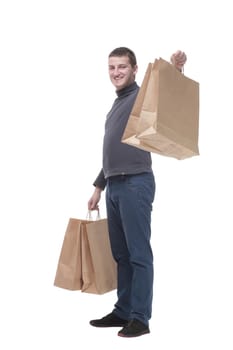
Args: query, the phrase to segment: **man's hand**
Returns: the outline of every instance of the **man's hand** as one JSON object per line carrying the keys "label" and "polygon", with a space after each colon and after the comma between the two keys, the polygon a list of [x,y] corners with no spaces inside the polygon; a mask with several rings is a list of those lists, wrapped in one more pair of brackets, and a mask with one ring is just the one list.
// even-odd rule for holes
{"label": "man's hand", "polygon": [[100,188],[96,187],[94,192],[92,196],[88,202],[88,210],[99,210],[99,208],[98,204],[100,200],[101,196],[101,194],[102,190]]}
{"label": "man's hand", "polygon": [[187,60],[187,57],[185,53],[179,50],[177,51],[173,54],[172,53],[171,59],[170,57],[171,62],[175,67],[176,68],[181,71],[183,70],[183,67]]}

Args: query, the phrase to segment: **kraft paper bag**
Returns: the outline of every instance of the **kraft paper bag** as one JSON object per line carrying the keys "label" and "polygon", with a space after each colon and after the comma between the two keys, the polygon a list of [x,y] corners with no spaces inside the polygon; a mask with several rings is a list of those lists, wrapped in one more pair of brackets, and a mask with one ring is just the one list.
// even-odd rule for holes
{"label": "kraft paper bag", "polygon": [[102,219],[98,220],[89,222],[83,226],[83,232],[81,236],[82,244],[82,252],[86,252],[82,256],[82,274],[83,282],[82,291],[85,292],[101,294],[116,289],[117,285],[117,270],[116,263],[113,258],[112,255],[109,237],[107,219]]}
{"label": "kraft paper bag", "polygon": [[57,268],[54,284],[55,286],[71,290],[80,290],[87,293],[100,294],[106,293],[116,289],[117,283],[117,274],[116,263],[113,258],[110,245],[107,219],[89,220],[82,220],[71,218],[68,224],[63,243]]}
{"label": "kraft paper bag", "polygon": [[150,63],[149,64],[140,89],[121,141],[130,144],[144,150],[179,159],[183,159],[194,156],[199,155],[198,141],[199,121],[199,83],[187,77],[181,73],[171,64],[161,58],[155,60],[154,64]]}
{"label": "kraft paper bag", "polygon": [[55,286],[71,290],[80,290],[82,286],[82,281],[81,258],[81,238],[82,220],[70,218],[68,223],[63,242],[58,263],[54,284]]}
{"label": "kraft paper bag", "polygon": [[134,104],[130,115],[125,129],[121,141],[128,144],[142,149],[147,151],[151,151],[152,150],[145,146],[143,142],[142,142],[137,138],[138,130],[138,126],[143,102],[152,70],[154,64],[150,63],[149,63],[140,88]]}

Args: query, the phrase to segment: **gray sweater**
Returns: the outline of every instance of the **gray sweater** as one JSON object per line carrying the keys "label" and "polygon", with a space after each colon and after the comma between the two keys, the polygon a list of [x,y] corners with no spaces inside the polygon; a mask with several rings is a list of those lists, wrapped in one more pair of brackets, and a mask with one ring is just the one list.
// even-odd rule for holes
{"label": "gray sweater", "polygon": [[106,185],[107,178],[118,175],[127,174],[137,174],[145,172],[152,172],[152,167],[151,154],[147,152],[121,142],[122,136],[124,131],[139,89],[139,88],[135,81],[134,83],[116,92],[118,97],[115,100],[111,109],[107,115],[105,126],[105,133],[103,143],[103,167],[100,172],[94,183],[94,185],[104,189]]}

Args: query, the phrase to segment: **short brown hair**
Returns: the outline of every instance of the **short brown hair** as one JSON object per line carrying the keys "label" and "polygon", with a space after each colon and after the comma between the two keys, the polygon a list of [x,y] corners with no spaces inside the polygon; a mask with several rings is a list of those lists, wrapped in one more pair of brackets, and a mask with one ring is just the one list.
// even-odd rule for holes
{"label": "short brown hair", "polygon": [[127,56],[132,67],[133,67],[138,64],[137,63],[136,57],[133,51],[126,47],[120,47],[116,48],[110,53],[108,57],[118,56],[119,57],[123,56]]}

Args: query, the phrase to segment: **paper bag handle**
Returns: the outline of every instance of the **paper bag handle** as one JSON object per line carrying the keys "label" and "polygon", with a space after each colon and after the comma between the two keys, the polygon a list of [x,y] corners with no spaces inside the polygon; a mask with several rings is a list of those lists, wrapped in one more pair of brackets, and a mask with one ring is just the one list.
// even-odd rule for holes
{"label": "paper bag handle", "polygon": [[[86,218],[88,219],[86,220],[90,220],[93,221],[94,220],[92,216],[92,210],[88,210]],[[97,214],[95,220],[100,220],[101,216],[100,218],[100,213],[98,208],[97,210]]]}

